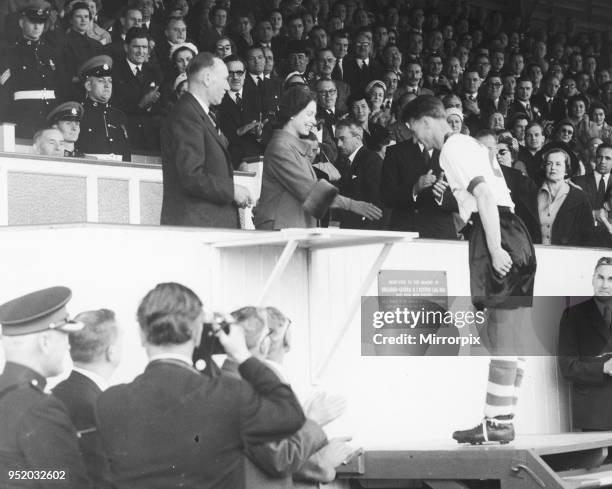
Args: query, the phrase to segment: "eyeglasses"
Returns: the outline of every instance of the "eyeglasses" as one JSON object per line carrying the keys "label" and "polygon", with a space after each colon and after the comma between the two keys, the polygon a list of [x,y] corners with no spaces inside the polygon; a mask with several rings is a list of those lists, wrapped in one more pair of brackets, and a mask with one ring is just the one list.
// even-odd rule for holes
{"label": "eyeglasses", "polygon": [[502,83],[498,82],[496,83],[490,83],[489,85],[492,87],[496,88],[500,88],[504,85]]}
{"label": "eyeglasses", "polygon": [[560,132],[561,134],[572,135],[574,131],[569,129],[561,129]]}
{"label": "eyeglasses", "polygon": [[329,90],[318,90],[318,92],[317,93],[323,96],[331,96],[337,94],[337,90],[335,89],[331,89]]}
{"label": "eyeglasses", "polygon": [[233,76],[238,77],[242,77],[245,73],[245,71],[243,70],[239,70],[237,71],[228,71],[230,77]]}

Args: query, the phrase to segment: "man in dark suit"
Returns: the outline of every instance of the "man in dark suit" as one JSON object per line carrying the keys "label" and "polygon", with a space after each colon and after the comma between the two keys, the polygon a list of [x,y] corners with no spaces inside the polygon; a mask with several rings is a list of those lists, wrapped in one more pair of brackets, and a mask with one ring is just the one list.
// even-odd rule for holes
{"label": "man in dark suit", "polygon": [[612,286],[612,257],[602,257],[597,262],[593,276],[594,297],[584,302],[570,307],[564,311],[560,324],[559,337],[559,364],[564,378],[572,383],[572,420],[573,428],[588,431],[612,431],[612,412],[610,408],[612,401],[612,333]]}
{"label": "man in dark suit", "polygon": [[265,63],[265,54],[263,49],[258,46],[253,46],[247,49],[246,56],[246,66],[247,72],[244,82],[244,95],[243,99],[248,100],[250,109],[259,123],[272,119],[278,110],[278,106],[282,84],[280,80],[276,79],[268,78],[264,75]]}
{"label": "man in dark suit", "polygon": [[109,379],[121,361],[121,351],[118,341],[118,331],[114,312],[105,309],[80,313],[75,319],[84,325],[83,330],[69,334],[70,352],[74,367],[69,377],[57,385],[53,390],[53,394],[65,404],[79,437],[79,447],[90,478],[96,489],[104,489],[112,487],[108,459],[96,426],[95,411],[98,397],[108,386]]}
{"label": "man in dark suit", "polygon": [[224,60],[228,69],[230,90],[225,94],[221,103],[218,108],[220,128],[229,141],[229,151],[234,169],[239,169],[241,162],[246,158],[263,155],[265,149],[261,141],[263,124],[260,120],[260,106],[255,97],[245,97],[244,89],[245,73],[245,66],[243,62],[238,56],[230,55]]}
{"label": "man in dark suit", "polygon": [[338,30],[331,33],[331,40],[330,47],[332,48],[333,54],[336,59],[336,63],[332,72],[332,80],[346,81],[344,73],[344,64],[348,58],[346,58],[350,44],[350,33],[346,30]]}
{"label": "man in dark suit", "polygon": [[531,99],[533,91],[533,82],[527,77],[522,77],[517,80],[516,93],[516,99],[510,106],[508,112],[508,118],[510,118],[516,114],[521,113],[525,114],[527,116],[528,122],[537,122],[541,119],[541,115],[536,107],[532,106]]}
{"label": "man in dark suit", "polygon": [[[382,168],[381,189],[382,203],[390,209],[390,230],[418,232],[421,237],[440,239],[457,239],[458,235],[453,214],[457,209],[456,201],[445,181],[439,165],[439,152],[435,150],[426,150],[422,145],[411,140],[407,140],[392,146],[388,147]],[[441,199],[434,194],[436,184],[442,191]]]}
{"label": "man in dark suit", "polygon": [[[316,85],[319,80],[333,80],[332,74],[336,64],[336,59],[331,48],[324,48],[316,52],[315,63],[317,74],[311,83],[311,88],[316,89]],[[340,80],[334,80],[336,95],[335,107],[343,113],[347,111],[347,101],[350,95],[350,87],[347,83]]]}
{"label": "man in dark suit", "polygon": [[229,87],[227,67],[220,58],[204,52],[193,58],[187,70],[189,85],[188,92],[181,96],[166,119],[161,135],[163,182],[163,194],[161,224],[237,228],[239,224],[237,206],[244,207],[252,202],[247,188],[234,184],[232,166],[225,136],[219,130],[210,106],[220,104]]}
{"label": "man in dark suit", "polygon": [[[0,484],[3,489],[20,489],[26,487],[44,487],[51,486],[63,489],[86,489],[91,487],[77,443],[77,433],[62,402],[44,392],[47,378],[61,374],[64,368],[63,361],[69,350],[68,333],[79,329],[83,326],[69,319],[65,306],[71,297],[71,291],[65,287],[52,287],[20,297],[0,306],[0,321],[3,331],[2,341],[7,362],[0,377]],[[9,476],[12,471],[58,471],[58,479],[49,484],[32,483]]]}
{"label": "man in dark suit", "polygon": [[125,39],[123,56],[119,61],[115,60],[112,71],[113,83],[113,92],[112,103],[126,114],[128,120],[127,131],[132,150],[159,151],[159,123],[154,120],[154,115],[158,109],[158,103],[160,96],[160,86],[162,82],[162,74],[158,67],[147,62],[147,56],[149,49],[149,39],[146,30],[140,27],[132,27],[128,32]]}
{"label": "man in dark suit", "polygon": [[338,151],[335,138],[336,125],[344,114],[338,110],[336,102],[338,94],[337,87],[337,83],[343,83],[328,79],[320,79],[314,84],[314,88],[317,94],[317,110],[316,117],[320,124],[322,132],[321,150],[330,162],[335,164],[338,157]]}
{"label": "man in dark suit", "polygon": [[503,86],[501,77],[498,73],[493,73],[488,76],[484,83],[485,87],[484,93],[478,96],[478,105],[480,109],[480,118],[483,126],[488,127],[488,119],[490,115],[496,112],[501,112],[503,115],[506,111],[506,108],[502,102],[501,96]]}
{"label": "man in dark suit", "polygon": [[143,19],[143,14],[139,7],[135,5],[129,5],[121,10],[119,21],[115,24],[116,29],[113,30],[113,41],[104,47],[105,53],[112,57],[115,64],[125,57],[125,42],[128,31],[132,28],[141,26]]}
{"label": "man in dark suit", "polygon": [[[363,145],[363,129],[356,121],[348,119],[338,122],[336,129],[336,136],[339,153],[344,157],[343,171],[339,186],[341,195],[355,200],[369,202],[382,209],[381,188],[380,184],[382,167],[382,160],[378,154]],[[334,211],[334,220],[339,220],[341,228],[366,229],[382,229],[385,219],[371,221],[351,212],[345,211]]]}
{"label": "man in dark suit", "polygon": [[554,74],[550,73],[543,78],[542,84],[543,90],[532,97],[532,105],[540,112],[542,123],[558,122],[566,116],[566,110],[565,103],[558,97],[558,93],[560,86],[560,81]]}
{"label": "man in dark suit", "polygon": [[244,447],[283,439],[299,430],[305,422],[304,414],[290,387],[285,384],[267,367],[249,353],[242,330],[231,324],[227,333],[217,324],[211,325],[215,334],[231,360],[237,363],[242,380],[202,374],[192,367],[193,350],[201,343],[205,315],[201,301],[193,291],[177,283],[164,283],[158,285],[146,295],[138,307],[137,316],[143,342],[150,361],[144,372],[131,383],[111,387],[100,395],[98,406],[99,430],[109,454],[116,489],[133,489],[183,487],[187,489],[240,489],[245,487],[243,456]]}
{"label": "man in dark suit", "polygon": [[384,70],[381,64],[375,59],[370,56],[371,50],[371,44],[370,37],[366,34],[362,32],[355,37],[353,44],[353,56],[349,59],[345,60],[343,68],[343,80],[349,84],[353,94],[364,90],[367,84],[374,79],[380,79]]}
{"label": "man in dark suit", "polygon": [[596,218],[602,208],[605,201],[605,195],[612,185],[610,177],[612,168],[612,145],[609,143],[603,143],[596,149],[596,167],[593,173],[576,177],[572,180],[587,193],[593,212],[594,218]]}
{"label": "man in dark suit", "polygon": [[156,43],[154,55],[165,77],[170,78],[172,71],[170,56],[170,52],[173,45],[175,45],[187,42],[187,29],[185,21],[179,17],[172,17],[167,20],[163,39]]}

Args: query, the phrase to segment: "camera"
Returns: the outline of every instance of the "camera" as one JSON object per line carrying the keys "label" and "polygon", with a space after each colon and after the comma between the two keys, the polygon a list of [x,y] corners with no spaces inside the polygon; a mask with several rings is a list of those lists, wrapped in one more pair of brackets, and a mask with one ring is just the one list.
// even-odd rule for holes
{"label": "camera", "polygon": [[230,328],[230,323],[225,320],[220,314],[215,313],[213,322],[205,322],[203,325],[203,330],[199,346],[194,351],[192,360],[193,359],[194,366],[199,359],[202,359],[208,361],[213,354],[224,354],[225,351],[215,334],[216,329],[214,326],[220,327],[227,334],[229,334]]}

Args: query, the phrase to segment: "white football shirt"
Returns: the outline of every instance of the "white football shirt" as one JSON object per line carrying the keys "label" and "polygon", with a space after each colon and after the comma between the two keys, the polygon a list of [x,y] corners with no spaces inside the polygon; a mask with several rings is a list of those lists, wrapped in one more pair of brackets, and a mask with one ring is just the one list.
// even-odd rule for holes
{"label": "white football shirt", "polygon": [[514,206],[500,166],[495,157],[491,158],[488,149],[474,138],[461,134],[454,134],[446,140],[440,154],[440,165],[444,172],[452,192],[458,203],[460,217],[467,223],[471,214],[478,211],[476,199],[472,193],[477,184],[484,182],[489,186],[496,200],[498,206],[510,207],[514,211]]}

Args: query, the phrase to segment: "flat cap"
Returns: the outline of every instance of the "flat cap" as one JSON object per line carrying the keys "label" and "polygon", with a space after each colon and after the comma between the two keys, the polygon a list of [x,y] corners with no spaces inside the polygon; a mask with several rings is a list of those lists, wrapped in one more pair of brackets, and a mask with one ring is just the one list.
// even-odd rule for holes
{"label": "flat cap", "polygon": [[32,334],[51,329],[55,329],[67,332],[82,330],[83,325],[70,319],[65,307],[72,295],[71,291],[68,287],[58,286],[36,291],[14,299],[0,306],[0,326],[2,326],[2,334],[8,336],[15,336]]}
{"label": "flat cap", "polygon": [[93,57],[83,63],[78,70],[78,74],[79,78],[84,79],[90,76],[101,77],[112,76],[111,71],[113,65],[113,61],[111,57],[106,55],[99,55],[94,57]]}
{"label": "flat cap", "polygon": [[59,105],[50,112],[47,117],[47,121],[51,124],[53,124],[59,121],[81,121],[84,111],[83,107],[79,102],[70,101]]}
{"label": "flat cap", "polygon": [[27,17],[30,21],[37,23],[45,23],[49,17],[50,13],[50,7],[48,2],[41,0],[32,0],[24,5],[20,11],[21,16]]}

